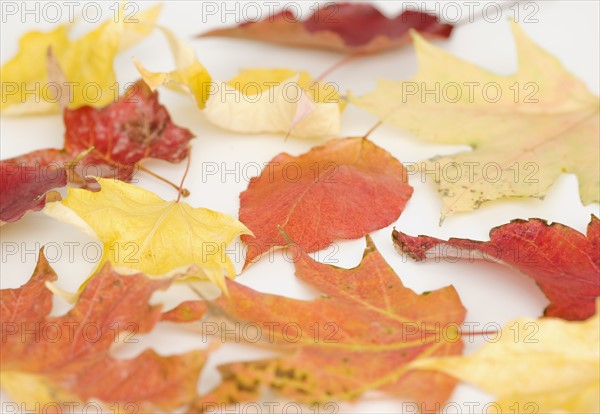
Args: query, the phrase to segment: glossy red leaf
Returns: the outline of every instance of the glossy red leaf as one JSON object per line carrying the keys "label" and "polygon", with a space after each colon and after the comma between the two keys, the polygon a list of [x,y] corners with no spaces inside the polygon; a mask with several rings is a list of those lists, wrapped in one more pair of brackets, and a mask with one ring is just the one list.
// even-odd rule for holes
{"label": "glossy red leaf", "polygon": [[409,30],[415,30],[429,38],[448,38],[454,26],[439,22],[436,16],[411,10],[407,10],[393,18],[389,18],[372,5],[365,3],[328,3],[303,20],[299,19],[288,9],[256,22],[245,22],[236,27],[212,30],[199,36],[202,37],[224,37],[249,39],[281,44],[290,46],[320,48],[343,52],[375,53],[394,48],[410,43]]}
{"label": "glossy red leaf", "polygon": [[544,316],[557,317],[569,320],[584,320],[595,314],[595,300],[600,294],[600,221],[593,215],[587,230],[587,236],[571,228],[558,223],[549,224],[541,219],[514,220],[508,224],[497,227],[490,231],[490,241],[485,242],[453,238],[446,241],[426,236],[413,237],[394,230],[392,237],[398,250],[420,261],[430,257],[449,257],[476,258],[491,261],[499,261],[533,278],[550,301],[550,305],[545,309]]}

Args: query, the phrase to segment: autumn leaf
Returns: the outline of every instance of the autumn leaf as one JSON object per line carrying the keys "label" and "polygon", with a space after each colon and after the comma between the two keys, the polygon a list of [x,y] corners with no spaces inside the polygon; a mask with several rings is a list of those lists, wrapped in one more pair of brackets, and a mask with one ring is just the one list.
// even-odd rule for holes
{"label": "autumn leaf", "polygon": [[518,53],[519,69],[513,76],[497,75],[459,59],[430,44],[417,34],[413,34],[420,66],[419,73],[409,81],[380,80],[376,90],[360,98],[350,97],[352,102],[393,125],[407,129],[420,137],[436,143],[470,145],[474,150],[453,155],[433,158],[421,164],[420,169],[437,183],[443,200],[442,219],[454,213],[474,210],[487,201],[510,197],[544,197],[552,184],[564,172],[575,174],[578,178],[581,198],[585,205],[599,201],[600,176],[596,173],[600,170],[598,151],[589,150],[598,146],[599,126],[599,99],[590,92],[582,81],[566,71],[559,61],[536,45],[514,22],[512,28]]}
{"label": "autumn leaf", "polygon": [[[151,32],[152,26],[161,10],[161,5],[156,5],[136,14],[135,22],[124,19],[109,18],[96,29],[74,41],[70,40],[68,35],[71,25],[62,25],[49,32],[30,32],[21,37],[18,53],[1,67],[2,98],[0,109],[4,114],[15,115],[56,112],[60,110],[59,99],[49,81],[46,57],[50,47],[72,88],[69,103],[71,109],[90,104],[100,108],[115,100],[116,77],[113,68],[113,61],[119,52],[133,45]],[[24,93],[31,90],[38,91],[34,94]]]}
{"label": "autumn leaf", "polygon": [[[246,69],[230,81],[217,84],[217,89],[207,102],[204,114],[209,121],[224,129],[247,134],[264,133],[287,133],[298,138],[314,138],[339,135],[341,121],[341,112],[346,106],[341,102],[337,89],[333,84],[316,82],[306,71],[299,72],[287,69]],[[309,109],[305,111],[303,103],[308,105]]]}
{"label": "autumn leaf", "polygon": [[327,3],[302,21],[287,9],[257,22],[247,21],[235,27],[211,30],[198,37],[223,37],[247,39],[282,44],[288,46],[318,48],[342,52],[376,53],[406,45],[410,42],[409,29],[417,30],[425,36],[433,38],[448,38],[453,28],[451,25],[442,23],[433,15],[416,11],[407,10],[393,18],[388,18],[372,5],[364,3]]}
{"label": "autumn leaf", "polygon": [[533,278],[550,301],[550,305],[544,311],[545,316],[559,317],[569,320],[585,320],[594,314],[596,298],[600,296],[600,221],[593,215],[587,230],[587,236],[571,228],[558,223],[549,224],[541,219],[514,220],[510,223],[495,228],[490,231],[490,241],[484,242],[453,238],[447,241],[426,236],[412,237],[394,230],[392,237],[398,251],[409,255],[417,260],[425,260],[426,256],[475,258],[498,262],[511,267]]}
{"label": "autumn leaf", "polygon": [[236,132],[252,134],[263,133],[284,133],[302,138],[311,138],[338,135],[341,122],[341,112],[346,106],[341,100],[335,85],[314,81],[308,73],[285,69],[244,69],[234,78],[227,82],[213,81],[207,71],[198,61],[192,48],[183,42],[171,31],[163,27],[158,27],[166,37],[176,64],[176,70],[169,72],[151,72],[137,60],[133,60],[144,81],[154,90],[163,85],[178,92],[192,95],[196,103],[210,122],[224,129]]}
{"label": "autumn leaf", "polygon": [[288,244],[281,234],[279,228],[283,230],[306,251],[311,252],[325,248],[337,239],[354,239],[362,237],[370,232],[387,226],[396,220],[402,212],[413,191],[408,182],[406,171],[401,163],[384,150],[365,138],[332,139],[322,146],[316,147],[307,153],[296,157],[283,153],[271,160],[261,174],[251,180],[247,190],[241,193],[239,217],[256,236],[242,236],[242,241],[248,246],[245,266],[255,261],[268,251],[282,247]]}
{"label": "autumn leaf", "polygon": [[183,323],[196,321],[200,319],[207,313],[208,309],[206,302],[195,300],[185,301],[169,311],[164,313],[161,317],[161,321]]}
{"label": "autumn leaf", "polygon": [[[116,178],[125,181],[131,181],[136,170],[137,163],[147,158],[157,158],[172,162],[179,162],[187,157],[189,140],[193,137],[191,132],[174,124],[166,108],[158,102],[158,93],[151,92],[144,82],[140,80],[128,88],[118,101],[99,109],[89,106],[85,106],[74,110],[64,109],[64,120],[66,128],[64,149],[42,149],[4,161],[25,168],[33,169],[45,174],[50,167],[61,165],[74,169],[75,174],[69,174],[70,181],[83,182],[86,175]],[[75,163],[70,162],[79,155],[93,146],[93,150]]]}
{"label": "autumn leaf", "polygon": [[98,266],[110,261],[118,271],[140,271],[151,277],[163,277],[177,273],[208,279],[224,290],[224,276],[235,278],[235,268],[225,252],[227,245],[237,236],[250,233],[247,228],[233,217],[204,208],[194,208],[185,202],[163,200],[155,194],[139,187],[114,180],[97,178],[102,190],[97,192],[73,188],[68,188],[68,194],[61,202],[46,206],[45,212],[56,219],[76,226],[96,237],[104,244],[103,254]]}
{"label": "autumn leaf", "polygon": [[155,26],[162,33],[163,33],[169,44],[172,55],[175,62],[176,69],[169,72],[153,72],[144,67],[139,60],[134,59],[134,64],[144,80],[154,92],[158,87],[163,85],[178,92],[191,94],[194,98],[198,107],[203,109],[210,92],[211,78],[208,72],[198,60],[193,49],[188,45],[182,41],[170,30],[161,26]]}
{"label": "autumn leaf", "polygon": [[417,360],[412,363],[410,367],[442,372],[480,387],[499,398],[497,409],[502,412],[531,412],[548,413],[552,412],[585,413],[594,414],[600,412],[600,382],[599,333],[600,321],[597,313],[586,321],[571,322],[550,318],[541,320],[523,319],[510,322],[503,328],[503,332],[511,332],[511,335],[504,335],[496,342],[486,344],[471,356],[454,356]]}
{"label": "autumn leaf", "polygon": [[154,412],[174,409],[189,402],[196,395],[196,383],[206,358],[204,351],[193,351],[180,355],[164,357],[149,349],[133,359],[116,359],[109,354],[112,344],[134,335],[151,331],[160,318],[160,306],[151,306],[147,303],[154,292],[170,285],[168,280],[151,280],[142,274],[123,276],[113,271],[108,263],[93,276],[74,307],[67,314],[57,317],[49,316],[52,306],[52,295],[44,283],[56,280],[56,275],[41,251],[37,266],[29,282],[19,288],[0,290],[2,337],[1,367],[0,374],[2,387],[15,401],[28,407],[39,405],[46,408],[69,404],[83,405],[90,400],[101,401],[108,406],[115,404],[122,409],[136,408],[142,412]]}
{"label": "autumn leaf", "polygon": [[401,281],[377,250],[371,239],[367,236],[367,246],[359,266],[352,269],[344,269],[316,262],[294,244],[289,251],[295,262],[296,274],[300,279],[322,292],[321,297],[309,302],[258,292],[234,282],[228,282],[230,298],[221,297],[210,305],[216,306],[237,323],[259,326],[265,343],[278,345],[289,352],[280,358],[251,362],[241,362],[220,366],[224,381],[217,389],[197,402],[197,407],[210,402],[229,403],[245,398],[253,399],[259,396],[261,387],[268,386],[285,398],[308,403],[324,403],[330,401],[354,399],[369,390],[377,389],[401,397],[417,401],[431,408],[444,403],[453,391],[454,383],[448,377],[406,370],[407,364],[413,360],[435,355],[439,356],[460,354],[463,347],[457,331],[466,313],[452,286],[420,295],[403,286]]}
{"label": "autumn leaf", "polygon": [[44,170],[32,171],[24,166],[9,162],[0,161],[0,188],[2,192],[0,199],[0,226],[21,219],[27,212],[40,210],[44,207],[48,197],[47,194],[52,189],[65,186],[67,183],[67,174],[63,167],[56,165],[48,168]]}

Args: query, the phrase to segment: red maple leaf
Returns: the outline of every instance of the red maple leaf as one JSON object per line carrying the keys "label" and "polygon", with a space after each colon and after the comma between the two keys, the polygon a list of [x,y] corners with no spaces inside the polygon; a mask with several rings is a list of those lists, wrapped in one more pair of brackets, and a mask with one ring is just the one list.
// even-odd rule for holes
{"label": "red maple leaf", "polygon": [[447,241],[427,236],[413,237],[394,230],[392,237],[398,250],[420,261],[430,257],[473,257],[497,261],[516,269],[534,279],[550,301],[550,305],[545,310],[544,315],[572,320],[584,320],[595,314],[595,300],[600,294],[600,221],[593,215],[587,230],[587,236],[571,228],[558,223],[549,224],[542,219],[516,220],[490,230],[490,241],[484,242],[465,239],[452,238]]}

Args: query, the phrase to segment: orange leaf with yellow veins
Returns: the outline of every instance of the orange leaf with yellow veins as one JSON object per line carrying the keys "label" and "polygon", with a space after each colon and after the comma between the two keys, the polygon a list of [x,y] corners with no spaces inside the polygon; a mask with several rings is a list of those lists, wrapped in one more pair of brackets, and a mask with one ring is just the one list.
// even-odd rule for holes
{"label": "orange leaf with yellow veins", "polygon": [[112,344],[118,342],[120,333],[129,339],[133,334],[150,332],[161,317],[160,306],[152,306],[147,303],[154,292],[170,285],[169,280],[152,280],[141,274],[126,276],[115,273],[108,264],[90,280],[75,306],[67,314],[57,317],[49,316],[52,305],[52,294],[45,284],[56,279],[56,275],[48,263],[44,255],[40,254],[39,262],[29,282],[19,288],[0,290],[0,321],[2,325],[2,346],[0,375],[2,388],[16,401],[29,407],[46,404],[61,405],[85,404],[89,400],[101,401],[108,406],[115,403],[124,410],[134,408],[147,412],[171,410],[189,402],[195,396],[198,377],[206,358],[202,351],[194,351],[180,355],[164,357],[149,349],[133,359],[117,359],[109,355]]}
{"label": "orange leaf with yellow veins", "polygon": [[325,145],[316,147],[307,153],[296,157],[283,153],[271,160],[260,176],[252,179],[247,190],[240,195],[239,219],[254,233],[255,237],[242,235],[242,241],[247,245],[246,266],[267,252],[288,245],[277,228],[281,227],[304,251],[311,252],[325,248],[337,239],[354,239],[362,237],[370,232],[386,227],[398,219],[414,190],[409,186],[406,170],[399,161],[386,151],[365,138],[347,138],[328,141]]}
{"label": "orange leaf with yellow veins", "polygon": [[454,288],[450,287],[420,295],[403,286],[397,275],[378,252],[371,239],[367,235],[367,246],[360,265],[352,269],[344,269],[316,262],[295,245],[290,248],[295,258],[296,276],[322,292],[322,297],[311,301],[304,301],[258,292],[233,282],[228,282],[230,298],[222,297],[212,302],[237,322],[259,325],[265,341],[279,345],[291,353],[280,358],[255,362],[241,362],[220,366],[224,381],[217,389],[195,402],[195,407],[259,398],[261,388],[267,386],[277,391],[282,397],[306,403],[324,403],[330,401],[354,399],[367,391],[377,389],[396,396],[416,401],[429,409],[444,405],[456,384],[450,377],[429,372],[407,370],[407,363],[425,357],[460,354],[463,346],[457,331],[465,316],[465,311]]}

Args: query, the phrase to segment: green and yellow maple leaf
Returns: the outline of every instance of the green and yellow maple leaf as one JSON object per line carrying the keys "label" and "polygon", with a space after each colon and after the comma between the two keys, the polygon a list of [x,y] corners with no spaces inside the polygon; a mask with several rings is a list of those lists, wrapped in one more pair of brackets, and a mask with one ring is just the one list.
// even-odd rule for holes
{"label": "green and yellow maple leaf", "polygon": [[470,145],[474,150],[428,160],[420,168],[438,184],[443,203],[442,218],[456,212],[472,211],[487,201],[510,197],[543,197],[561,173],[574,173],[578,177],[581,198],[584,204],[598,202],[600,188],[598,143],[600,134],[600,99],[591,93],[583,82],[565,70],[560,61],[536,45],[517,24],[513,23],[512,28],[518,52],[519,70],[512,76],[497,75],[453,56],[429,43],[418,34],[412,33],[421,69],[413,79],[406,81],[379,80],[376,90],[360,98],[350,97],[352,102],[381,118],[385,122],[408,130],[420,137],[436,143]]}

